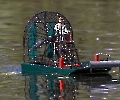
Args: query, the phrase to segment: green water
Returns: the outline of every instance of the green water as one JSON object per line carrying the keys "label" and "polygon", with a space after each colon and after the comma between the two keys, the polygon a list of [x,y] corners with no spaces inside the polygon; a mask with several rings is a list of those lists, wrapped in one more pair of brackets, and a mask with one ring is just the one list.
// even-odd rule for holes
{"label": "green water", "polygon": [[[90,60],[94,59],[93,58],[93,54],[96,53],[100,52],[107,53],[111,55],[113,60],[118,59],[120,59],[120,50],[119,46],[120,42],[120,35],[119,37],[120,31],[119,27],[120,25],[120,1],[118,0],[75,0],[73,1],[67,0],[16,0],[0,0],[0,65],[1,63],[0,70],[1,70],[0,77],[0,96],[1,100],[25,100],[25,94],[24,90],[25,86],[25,77],[22,76],[19,72],[18,68],[19,68],[22,61],[22,39],[24,28],[26,24],[26,23],[29,19],[31,17],[36,13],[38,13],[44,10],[55,11],[57,11],[64,15],[70,22],[72,26],[74,34],[74,38],[75,44],[78,49],[79,54],[81,61]],[[118,83],[115,85],[111,83],[106,85],[111,87],[109,89],[107,86],[108,90],[104,90],[101,92],[91,92],[92,90],[92,85],[98,90],[98,85],[95,84],[90,85],[90,81],[94,83],[94,79],[93,77],[93,81],[87,80],[89,84],[87,85],[81,84],[81,81],[77,82],[82,85],[80,85],[78,89],[78,94],[76,95],[80,98],[76,98],[76,100],[89,100],[91,94],[95,96],[94,100],[99,100],[103,97],[108,99],[109,100],[115,100],[120,99],[119,96],[119,91],[120,87]],[[116,68],[111,71],[112,77],[113,78],[118,78],[119,74],[118,69]],[[16,71],[20,74],[10,73],[13,71]],[[85,86],[87,87],[87,89],[81,88]],[[102,85],[102,79],[101,82],[97,82]],[[107,91],[109,93],[103,94],[105,93],[102,93]],[[117,89],[113,89],[113,87],[115,88]],[[112,91],[111,89],[112,86]],[[43,99],[46,100],[48,99]]]}

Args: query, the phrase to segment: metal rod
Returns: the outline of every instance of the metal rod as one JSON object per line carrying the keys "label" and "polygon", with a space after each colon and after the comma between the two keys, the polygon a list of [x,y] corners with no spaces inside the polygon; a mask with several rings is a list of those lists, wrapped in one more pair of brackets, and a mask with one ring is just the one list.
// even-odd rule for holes
{"label": "metal rod", "polygon": [[120,60],[115,60],[111,61],[90,61],[90,66],[91,68],[95,68],[100,67],[98,68],[109,67],[120,67]]}

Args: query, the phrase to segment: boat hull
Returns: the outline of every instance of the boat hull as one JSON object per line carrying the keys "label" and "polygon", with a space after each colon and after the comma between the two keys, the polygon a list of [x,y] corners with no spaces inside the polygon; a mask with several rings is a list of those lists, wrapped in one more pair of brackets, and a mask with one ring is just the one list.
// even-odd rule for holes
{"label": "boat hull", "polygon": [[22,74],[26,73],[33,74],[40,74],[38,73],[43,74],[41,73],[46,74],[44,73],[48,74],[49,73],[63,75],[68,75],[76,71],[75,70],[75,69],[64,68],[60,68],[49,66],[40,65],[36,64],[28,63],[23,63],[21,64],[22,70]]}
{"label": "boat hull", "polygon": [[82,68],[82,69],[78,67],[72,68],[73,69],[69,68],[60,68],[51,66],[47,66],[38,64],[30,63],[22,63],[21,65],[22,71],[22,73],[23,75],[27,73],[28,74],[46,74],[50,73],[54,75],[54,74],[63,75],[68,75],[74,73],[92,73],[105,72],[105,73],[111,70],[111,68],[91,68],[93,69],[89,68],[84,68],[86,69]]}

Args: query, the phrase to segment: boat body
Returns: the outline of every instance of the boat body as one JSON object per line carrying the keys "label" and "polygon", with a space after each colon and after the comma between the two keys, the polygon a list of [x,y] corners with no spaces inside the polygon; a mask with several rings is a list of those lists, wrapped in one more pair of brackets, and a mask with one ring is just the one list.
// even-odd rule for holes
{"label": "boat body", "polygon": [[[23,74],[24,72],[31,73],[48,73],[64,75],[68,75],[72,73],[78,73],[76,72],[83,73],[105,73],[110,71],[112,67],[119,67],[120,65],[120,60],[110,61],[109,61],[110,56],[109,54],[105,54],[99,53],[94,55],[94,59],[95,60],[91,61],[80,62],[80,58],[79,58],[78,54],[73,38],[73,32],[72,27],[70,23],[65,16],[57,12],[48,11],[44,11],[34,15],[27,23],[24,31],[23,40],[23,58],[24,62],[21,65]],[[100,54],[101,55],[103,55],[106,57],[101,58]]]}
{"label": "boat body", "polygon": [[47,66],[38,64],[30,63],[22,63],[21,65],[22,69],[22,73],[36,74],[40,74],[38,73],[42,74],[40,73],[46,74],[50,73],[54,74],[63,75],[70,75],[68,74],[72,73],[76,71],[76,69],[63,68],[59,68],[51,66]]}
{"label": "boat body", "polygon": [[[107,73],[111,70],[112,66],[108,67],[110,66],[107,66],[111,64],[107,63],[106,66],[105,65],[101,67],[97,67],[98,65],[95,67],[95,64],[94,66],[90,64],[92,63],[88,62],[81,62],[81,66],[76,66],[61,68],[53,66],[48,66],[40,64],[34,63],[22,63],[21,65],[22,69],[22,73],[27,73],[31,74],[30,73],[34,74],[43,73],[43,74],[47,73],[45,74],[49,73],[61,75],[67,75],[75,73],[93,73],[91,74],[96,73]],[[120,60],[119,63],[120,65]],[[102,64],[104,63],[103,61]]]}

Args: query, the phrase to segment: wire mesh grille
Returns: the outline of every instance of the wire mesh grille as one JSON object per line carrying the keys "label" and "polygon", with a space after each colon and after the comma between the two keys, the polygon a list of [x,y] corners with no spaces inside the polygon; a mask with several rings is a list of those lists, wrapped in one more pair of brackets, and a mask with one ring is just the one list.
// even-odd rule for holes
{"label": "wire mesh grille", "polygon": [[[47,51],[48,44],[50,44],[49,42],[45,42],[39,47],[41,48],[35,49],[30,51],[31,47],[35,45],[37,41],[39,41],[47,39],[49,34],[48,35],[49,30],[50,32],[52,29],[54,33],[54,30],[53,26],[56,24],[58,23],[60,17],[61,17],[65,20],[63,20],[64,24],[69,31],[70,35],[71,33],[72,40],[73,38],[73,33],[72,28],[68,20],[64,16],[57,12],[46,11],[42,11],[44,12],[41,12],[37,14],[36,14],[28,21],[24,31],[23,39],[24,55],[24,62],[34,62],[38,63],[43,62],[50,64],[53,60],[56,60],[57,61],[59,56],[57,56],[53,59],[51,59],[51,58],[47,56],[46,51],[47,53],[46,49]],[[51,47],[53,51],[53,45],[55,42],[56,41],[52,41]],[[63,43],[58,43],[58,44],[56,43],[57,45],[60,44],[65,45],[65,43],[61,42]],[[58,53],[61,53],[61,50],[58,50]],[[51,36],[54,36],[54,34],[53,32],[53,35]],[[74,42],[73,45],[74,47]],[[77,53],[76,50],[75,52]],[[54,25],[52,24],[54,23]],[[77,57],[76,59],[78,59]]]}

